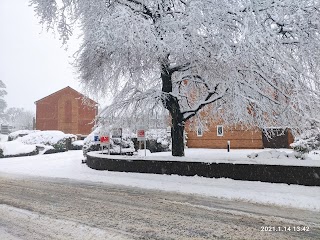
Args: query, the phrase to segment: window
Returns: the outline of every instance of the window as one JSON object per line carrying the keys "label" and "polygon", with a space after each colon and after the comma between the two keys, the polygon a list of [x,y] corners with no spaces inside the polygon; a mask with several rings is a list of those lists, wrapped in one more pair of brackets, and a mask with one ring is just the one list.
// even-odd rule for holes
{"label": "window", "polygon": [[217,136],[223,136],[223,126],[222,125],[218,125],[217,128]]}
{"label": "window", "polygon": [[200,127],[197,127],[197,136],[199,137],[203,136],[203,131],[202,127],[198,126]]}

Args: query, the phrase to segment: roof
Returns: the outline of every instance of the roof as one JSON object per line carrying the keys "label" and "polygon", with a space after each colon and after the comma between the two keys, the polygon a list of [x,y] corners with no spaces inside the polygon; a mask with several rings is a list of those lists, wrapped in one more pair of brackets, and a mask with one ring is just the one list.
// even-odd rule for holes
{"label": "roof", "polygon": [[93,103],[97,104],[97,102],[95,102],[95,101],[91,99],[79,92],[69,86],[66,87],[55,92],[51,94],[36,101],[35,100],[35,104],[36,104],[41,101],[60,92],[69,89],[75,92],[80,95],[81,95],[86,98],[93,102]]}

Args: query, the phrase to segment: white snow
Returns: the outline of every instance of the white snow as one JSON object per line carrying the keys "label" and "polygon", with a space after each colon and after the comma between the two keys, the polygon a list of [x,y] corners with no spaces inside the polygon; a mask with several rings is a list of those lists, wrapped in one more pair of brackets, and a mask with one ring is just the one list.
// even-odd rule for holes
{"label": "white snow", "polygon": [[5,156],[12,155],[16,155],[30,153],[36,150],[36,146],[34,145],[27,145],[22,143],[18,141],[11,141],[7,142],[0,142],[0,149],[4,150],[3,151],[3,155]]}
{"label": "white snow", "polygon": [[83,146],[84,144],[84,140],[75,140],[77,141],[73,141],[72,144],[72,145],[77,146]]}
{"label": "white snow", "polygon": [[35,132],[19,138],[16,140],[27,144],[44,144],[48,145],[55,144],[61,140],[62,140],[69,137],[74,137],[76,140],[76,136],[72,134],[66,134],[61,131],[48,131],[50,130],[46,131]]}
{"label": "white snow", "polygon": [[0,141],[0,147],[3,151],[3,156],[14,155],[25,154],[33,152],[36,148],[36,146],[40,147],[39,150],[40,155],[49,149],[55,149],[51,145],[57,144],[62,140],[70,137],[72,138],[76,138],[76,136],[72,134],[66,134],[60,131],[36,131],[25,130],[21,131],[18,131],[10,137],[16,137],[20,134],[24,134],[29,132],[29,134],[18,138],[12,141],[7,142],[7,141]]}
{"label": "white snow", "polygon": [[[115,158],[139,160],[153,160],[164,161],[168,160],[173,161],[204,162],[228,163],[239,164],[258,164],[277,165],[300,166],[320,166],[320,156],[319,151],[315,151],[311,152],[306,160],[302,160],[295,158],[293,154],[293,150],[289,149],[269,150],[271,149],[257,149],[253,150],[248,149],[240,150],[242,149],[232,150],[228,153],[226,149],[200,149],[190,148],[185,150],[185,157],[175,157],[171,156],[171,152],[163,152],[151,153],[148,149],[146,153],[147,157],[144,157],[145,153],[144,150],[138,150],[138,155],[133,157],[129,156],[102,156],[107,158]],[[91,152],[87,154],[94,156],[101,156],[98,152]]]}
{"label": "white snow", "polygon": [[[271,204],[320,211],[320,187],[268,183],[248,181],[239,181],[228,179],[214,179],[195,176],[191,177],[172,175],[140,174],[141,173],[125,173],[106,171],[97,171],[89,168],[84,164],[80,164],[83,158],[81,150],[47,155],[40,155],[25,157],[0,159],[0,172],[12,174],[17,174],[57,178],[64,178],[92,182],[124,185],[149,189],[157,189],[167,191],[172,191],[191,194],[197,194],[221,198],[245,201],[266,204]],[[216,159],[220,156],[226,159],[231,157],[226,151],[207,149],[186,149],[186,155],[191,158],[193,156],[202,157],[206,159],[212,157]],[[233,156],[238,159],[254,150],[234,150]],[[315,155],[317,160],[319,155]]]}
{"label": "white snow", "polygon": [[[83,239],[95,239],[116,240],[129,239],[122,234],[115,231],[109,230],[104,230],[89,226],[81,223],[68,220],[54,218],[43,214],[37,213],[22,209],[2,204],[0,204],[0,215],[5,216],[6,220],[11,224],[16,227],[14,233],[12,228],[8,228],[0,226],[0,238],[7,240],[14,240],[33,239],[34,235],[34,239],[38,239],[37,234],[42,235],[44,239],[79,239],[79,235]],[[22,228],[19,228],[22,223],[24,227],[21,229],[26,229],[30,232],[31,236],[25,236],[20,238],[22,234],[18,231]],[[48,231],[48,226],[50,226],[50,231]]]}
{"label": "white snow", "polygon": [[8,135],[0,134],[0,142],[4,142],[8,140]]}
{"label": "white snow", "polygon": [[27,135],[35,132],[39,132],[41,130],[19,130],[14,132],[13,132],[8,135],[8,137],[12,138],[10,139],[15,139],[19,137],[19,135]]}

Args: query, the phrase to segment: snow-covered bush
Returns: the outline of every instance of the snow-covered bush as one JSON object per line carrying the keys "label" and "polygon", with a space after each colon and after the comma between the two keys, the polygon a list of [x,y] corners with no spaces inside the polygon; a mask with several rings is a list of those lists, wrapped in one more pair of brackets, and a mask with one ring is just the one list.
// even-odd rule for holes
{"label": "snow-covered bush", "polygon": [[84,140],[76,140],[78,141],[73,141],[71,144],[71,150],[82,150],[84,144]]}
{"label": "snow-covered bush", "polygon": [[[171,149],[171,137],[167,135],[167,130],[165,129],[148,129],[150,130],[146,130],[145,134],[146,136],[146,148],[150,150],[150,152],[159,152],[170,151]],[[133,139],[135,146],[136,151],[139,147],[139,141],[138,143],[136,134],[133,134]]]}
{"label": "snow-covered bush", "polygon": [[[122,135],[122,139],[116,138],[111,138],[110,141],[110,153],[113,154],[120,154],[120,147],[121,149],[121,153],[132,153],[135,151],[133,142],[131,141],[132,133],[128,130],[123,130]],[[83,144],[83,154],[86,158],[87,153],[91,151],[96,151],[100,150],[100,143],[96,141],[95,141],[94,137],[96,136],[100,137],[106,134],[110,134],[112,127],[105,127],[99,126],[84,139]]]}
{"label": "snow-covered bush", "polygon": [[61,131],[57,131],[51,130],[53,131],[42,131],[31,133],[25,136],[18,138],[17,141],[19,141],[25,144],[32,144],[36,145],[37,144],[41,144],[49,146],[51,146],[55,149],[50,151],[52,152],[56,152],[65,151],[69,149],[71,147],[67,144],[71,144],[72,140],[74,140],[77,138],[76,135],[70,134],[66,134]]}
{"label": "snow-covered bush", "polygon": [[319,150],[320,148],[320,129],[315,126],[316,125],[311,125],[310,129],[306,130],[298,137],[295,140],[290,146],[292,147],[295,152],[295,154],[296,158],[305,159],[310,151],[315,150]]}
{"label": "snow-covered bush", "polygon": [[18,137],[22,137],[35,132],[39,132],[41,130],[19,130],[14,132],[13,132],[8,135],[8,141],[12,141],[18,138]]}
{"label": "snow-covered bush", "polygon": [[11,141],[9,142],[1,142],[0,145],[0,156],[1,158],[6,157],[28,156],[35,155],[39,153],[38,149],[36,145],[28,145],[18,141]]}
{"label": "snow-covered bush", "polygon": [[170,151],[171,147],[171,138],[172,137],[168,136],[167,131],[166,129],[150,129],[146,131],[147,144],[147,148],[152,152],[157,152]]}
{"label": "snow-covered bush", "polygon": [[310,151],[315,149],[319,149],[319,146],[317,146],[315,137],[310,137],[312,138],[304,139],[298,139],[294,141],[295,142],[290,145],[292,147],[295,152],[295,154],[296,158],[305,159]]}

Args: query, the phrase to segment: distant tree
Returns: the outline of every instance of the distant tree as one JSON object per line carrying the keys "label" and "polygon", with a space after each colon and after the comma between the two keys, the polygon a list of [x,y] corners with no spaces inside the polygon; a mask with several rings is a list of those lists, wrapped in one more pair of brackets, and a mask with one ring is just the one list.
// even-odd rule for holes
{"label": "distant tree", "polygon": [[[210,117],[219,115],[218,109],[222,109],[221,117],[226,121],[235,122],[262,127],[271,126],[289,126],[294,129],[302,128],[310,108],[306,107],[304,99],[319,96],[320,44],[320,2],[312,0],[285,0],[281,1],[269,0],[110,0],[30,0],[31,4],[40,18],[40,22],[47,25],[48,29],[57,28],[64,43],[68,40],[74,27],[79,24],[83,33],[83,43],[76,57],[76,64],[79,70],[82,84],[92,93],[102,92],[114,95],[114,102],[102,112],[102,117],[120,117],[127,118],[134,113],[137,114],[156,109],[160,104],[169,111],[172,118],[172,155],[177,156],[184,156],[183,134],[186,122],[196,116],[198,121],[204,126]],[[204,110],[211,114],[200,114]]]}
{"label": "distant tree", "polygon": [[2,80],[0,80],[0,117],[3,123],[5,118],[4,112],[7,106],[7,104],[5,100],[4,99],[5,95],[7,95],[7,93],[5,89],[6,89],[6,85],[4,84]]}
{"label": "distant tree", "polygon": [[26,129],[31,130],[33,129],[33,123],[34,113],[30,111],[28,111],[23,108],[18,108],[12,107],[14,108],[9,108],[5,113],[6,119],[7,117],[7,122],[12,126],[13,126],[15,130],[22,130]]}

